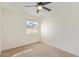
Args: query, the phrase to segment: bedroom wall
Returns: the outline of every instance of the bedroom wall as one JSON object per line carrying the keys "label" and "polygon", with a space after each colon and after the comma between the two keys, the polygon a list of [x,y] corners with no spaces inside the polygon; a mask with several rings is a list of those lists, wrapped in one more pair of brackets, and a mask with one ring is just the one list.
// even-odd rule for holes
{"label": "bedroom wall", "polygon": [[1,7],[0,10],[0,54],[1,52],[1,23],[2,19],[1,18]]}
{"label": "bedroom wall", "polygon": [[[26,26],[25,22],[26,24],[26,20],[30,20],[29,19],[27,16],[17,12],[3,8],[2,13],[3,11],[3,16],[2,14],[3,18],[3,36],[2,34],[3,38],[1,42],[2,44],[2,50],[10,49],[13,48],[25,45],[32,43],[38,42],[39,40],[39,32],[35,34],[26,34],[26,28],[27,30]],[[38,20],[34,18],[34,20],[35,20],[39,22]],[[30,16],[30,18],[31,18],[31,17]],[[32,19],[33,19],[33,18],[32,17]]]}
{"label": "bedroom wall", "polygon": [[79,56],[79,45],[78,47],[79,43],[79,10],[78,6],[79,8],[79,3],[66,3],[62,2],[64,3],[55,3],[56,5],[56,12],[55,14],[51,13],[53,14],[45,17],[45,19],[44,17],[42,21],[41,28],[42,36],[41,37],[44,43],[45,42],[47,44],[52,45],[50,46],[55,46],[56,47],[64,50],[71,53],[76,55]]}

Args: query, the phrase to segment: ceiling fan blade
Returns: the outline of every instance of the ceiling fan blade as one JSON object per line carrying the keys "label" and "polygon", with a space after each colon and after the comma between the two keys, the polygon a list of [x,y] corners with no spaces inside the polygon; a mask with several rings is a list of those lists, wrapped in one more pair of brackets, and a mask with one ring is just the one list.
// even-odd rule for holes
{"label": "ceiling fan blade", "polygon": [[53,2],[43,2],[44,6],[45,5]]}
{"label": "ceiling fan blade", "polygon": [[46,7],[42,6],[43,8],[44,9],[48,11],[50,11],[52,10]]}
{"label": "ceiling fan blade", "polygon": [[39,9],[38,8],[36,12],[39,13]]}
{"label": "ceiling fan blade", "polygon": [[37,5],[45,5],[50,3],[52,2],[38,2]]}

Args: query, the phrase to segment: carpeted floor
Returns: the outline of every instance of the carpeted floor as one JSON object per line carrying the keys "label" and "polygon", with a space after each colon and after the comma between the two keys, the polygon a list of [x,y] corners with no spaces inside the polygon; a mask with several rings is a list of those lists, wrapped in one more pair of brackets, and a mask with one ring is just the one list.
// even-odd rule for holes
{"label": "carpeted floor", "polygon": [[49,45],[39,42],[38,43],[27,45],[20,47],[12,49],[7,50],[2,52],[2,56],[10,56],[23,57],[76,57],[76,56],[62,50],[54,47],[49,46]]}

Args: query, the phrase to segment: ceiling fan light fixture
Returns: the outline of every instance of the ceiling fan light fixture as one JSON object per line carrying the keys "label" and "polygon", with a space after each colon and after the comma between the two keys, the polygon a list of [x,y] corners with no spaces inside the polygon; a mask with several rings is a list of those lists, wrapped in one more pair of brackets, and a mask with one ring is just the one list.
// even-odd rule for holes
{"label": "ceiling fan light fixture", "polygon": [[40,10],[44,7],[41,6],[36,7]]}

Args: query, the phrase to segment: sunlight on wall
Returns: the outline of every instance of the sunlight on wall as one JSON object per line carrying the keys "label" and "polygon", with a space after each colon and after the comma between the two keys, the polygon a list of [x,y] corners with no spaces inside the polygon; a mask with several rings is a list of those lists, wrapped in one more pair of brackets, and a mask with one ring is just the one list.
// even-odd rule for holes
{"label": "sunlight on wall", "polygon": [[[47,17],[42,20],[42,24],[41,24],[41,37],[44,42],[46,39],[48,41],[50,40],[49,37],[52,38],[52,41],[56,34],[56,25],[55,25],[55,22],[53,21],[54,20],[53,18],[51,19],[51,17]],[[50,20],[52,20],[51,22]],[[51,27],[51,25],[53,26]],[[52,33],[51,33],[52,32]],[[53,37],[53,38],[52,38]]]}

